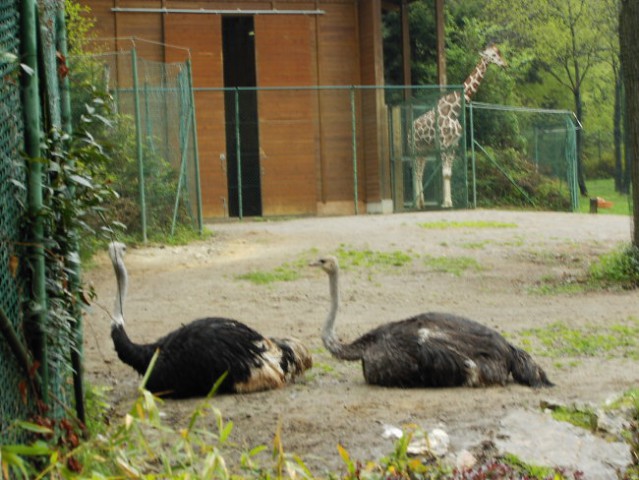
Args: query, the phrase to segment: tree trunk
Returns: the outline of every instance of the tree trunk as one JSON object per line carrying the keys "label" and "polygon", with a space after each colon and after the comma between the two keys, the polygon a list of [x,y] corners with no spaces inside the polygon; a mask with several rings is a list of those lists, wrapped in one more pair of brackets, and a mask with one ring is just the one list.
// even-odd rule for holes
{"label": "tree trunk", "polygon": [[639,248],[639,206],[639,166],[637,162],[639,155],[639,27],[639,0],[622,0],[619,25],[620,53],[625,91],[627,123],[626,133],[628,153],[632,159],[631,170],[631,175],[633,223],[632,243],[634,247]]}
{"label": "tree trunk", "polygon": [[616,67],[613,67],[614,81],[614,104],[613,127],[614,148],[615,168],[615,190],[620,193],[628,193],[628,186],[625,181],[622,157],[622,132],[621,128],[622,116],[622,106],[621,102],[622,88],[622,83],[619,71]]}
{"label": "tree trunk", "polygon": [[[582,196],[588,196],[587,186],[586,185],[583,165],[584,137],[582,128],[578,128],[576,132],[577,163],[578,185]],[[576,117],[583,126],[583,107],[580,88],[579,86],[573,91],[575,101]]]}

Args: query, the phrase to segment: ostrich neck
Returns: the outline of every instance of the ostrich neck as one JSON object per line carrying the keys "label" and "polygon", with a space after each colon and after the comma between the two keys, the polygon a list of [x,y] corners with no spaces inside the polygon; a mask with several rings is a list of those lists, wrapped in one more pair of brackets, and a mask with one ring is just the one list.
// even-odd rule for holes
{"label": "ostrich neck", "polygon": [[335,331],[335,323],[339,306],[339,296],[338,273],[334,272],[329,274],[329,282],[331,302],[331,306],[322,333],[322,339],[325,346],[335,357],[345,360],[360,360],[363,354],[352,344],[343,344],[337,337]]}
{"label": "ostrich neck", "polygon": [[117,288],[112,319],[112,326],[119,326],[124,325],[124,315],[123,311],[124,305],[124,301],[126,297],[128,284],[128,276],[126,268],[121,258],[117,258],[117,261],[113,264],[115,272],[117,284]]}

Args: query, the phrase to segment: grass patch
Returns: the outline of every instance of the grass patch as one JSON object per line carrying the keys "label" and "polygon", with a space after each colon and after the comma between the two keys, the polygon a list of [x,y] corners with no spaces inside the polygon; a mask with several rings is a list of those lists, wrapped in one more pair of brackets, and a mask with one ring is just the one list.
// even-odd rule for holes
{"label": "grass patch", "polygon": [[617,250],[601,256],[596,263],[591,264],[588,273],[589,282],[593,284],[598,284],[605,287],[610,286],[619,286],[623,288],[635,288],[639,286],[639,249],[632,246]]}
{"label": "grass patch", "polygon": [[563,322],[556,322],[544,327],[524,330],[520,333],[524,347],[529,347],[536,353],[556,358],[565,357],[617,356],[635,359],[639,359],[639,320],[630,317],[630,325],[617,324],[605,326],[587,326],[579,328],[570,327]]}
{"label": "grass patch", "polygon": [[547,275],[542,278],[538,284],[527,289],[530,294],[543,295],[566,295],[582,293],[590,289],[586,283],[576,281],[572,280],[568,281],[563,278],[559,278],[551,275]]}
{"label": "grass patch", "polygon": [[[537,285],[529,289],[529,293],[544,295],[571,294],[604,289],[634,289],[639,287],[639,251],[636,247],[628,246],[600,256],[582,273],[575,277],[561,278],[549,275],[543,277]],[[552,254],[537,253],[534,260],[538,263],[552,265],[562,262],[562,258]]]}
{"label": "grass patch", "polygon": [[236,279],[248,281],[256,285],[266,285],[277,282],[289,282],[297,280],[301,277],[301,271],[304,265],[304,261],[300,260],[293,263],[286,263],[269,271],[254,271],[234,276]]}
{"label": "grass patch", "polygon": [[398,251],[384,252],[367,249],[357,249],[343,244],[340,245],[335,254],[338,259],[341,268],[348,269],[354,267],[361,267],[369,269],[374,268],[391,268],[402,267],[411,263],[416,255],[411,252]]}
{"label": "grass patch", "polygon": [[468,270],[480,271],[485,269],[482,265],[473,258],[464,256],[458,257],[448,257],[444,256],[436,257],[428,255],[423,258],[423,263],[429,270],[439,272],[450,273],[456,276],[461,276],[462,273]]}
{"label": "grass patch", "polygon": [[514,223],[490,221],[483,221],[480,220],[476,221],[438,221],[418,223],[419,227],[427,229],[458,229],[467,228],[471,229],[494,228],[516,228],[518,225]]}
{"label": "grass patch", "polygon": [[596,413],[591,409],[587,408],[579,409],[581,408],[560,406],[553,409],[551,414],[553,418],[558,421],[569,423],[576,426],[593,432],[597,432],[597,426],[598,418]]}
{"label": "grass patch", "polygon": [[[612,208],[606,209],[598,209],[598,214],[612,214],[629,215],[631,214],[628,195],[623,195],[615,191],[614,184],[614,179],[599,179],[587,181],[588,192],[590,198],[601,197],[608,201],[614,202]],[[579,209],[580,213],[589,213],[590,208],[588,199],[581,199]]]}

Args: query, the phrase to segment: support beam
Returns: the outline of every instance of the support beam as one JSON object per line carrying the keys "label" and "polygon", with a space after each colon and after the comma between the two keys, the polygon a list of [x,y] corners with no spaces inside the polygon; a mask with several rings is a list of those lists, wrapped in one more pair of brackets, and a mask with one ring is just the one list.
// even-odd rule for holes
{"label": "support beam", "polygon": [[447,85],[446,63],[445,44],[445,23],[444,4],[444,0],[435,0],[436,22],[437,46],[437,67],[438,83],[441,85]]}

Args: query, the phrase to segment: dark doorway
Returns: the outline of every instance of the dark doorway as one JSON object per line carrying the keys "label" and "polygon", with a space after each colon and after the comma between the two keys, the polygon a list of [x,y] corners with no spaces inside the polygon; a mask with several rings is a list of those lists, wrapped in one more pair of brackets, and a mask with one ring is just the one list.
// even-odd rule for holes
{"label": "dark doorway", "polygon": [[[253,90],[227,90],[225,94],[225,113],[227,156],[228,206],[230,216],[261,216],[262,212],[257,100],[257,92]],[[222,27],[224,66],[224,83],[227,88],[256,86],[254,19],[248,16],[229,16],[222,19]],[[238,133],[239,135],[239,160],[238,155]]]}

